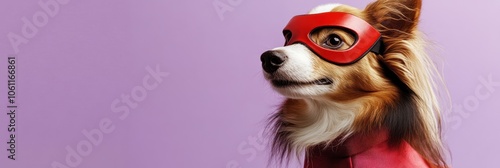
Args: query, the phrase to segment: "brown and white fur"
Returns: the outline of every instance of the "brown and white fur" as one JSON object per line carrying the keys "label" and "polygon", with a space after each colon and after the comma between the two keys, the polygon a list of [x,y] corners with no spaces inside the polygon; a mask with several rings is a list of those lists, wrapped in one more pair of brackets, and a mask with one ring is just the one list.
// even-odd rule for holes
{"label": "brown and white fur", "polygon": [[[426,53],[425,42],[422,35],[417,29],[422,0],[377,0],[362,10],[350,6],[339,4],[327,4],[315,8],[309,13],[336,12],[346,12],[362,18],[374,27],[382,34],[385,50],[381,56],[370,52],[356,63],[349,65],[336,65],[325,61],[302,44],[295,44],[270,50],[285,55],[286,59],[276,72],[264,72],[265,78],[273,85],[273,89],[286,97],[279,110],[270,119],[271,132],[274,137],[272,144],[272,155],[280,161],[287,161],[293,156],[300,155],[312,147],[320,145],[324,146],[335,145],[355,134],[367,134],[379,129],[387,129],[389,133],[389,140],[396,143],[406,141],[428,162],[437,167],[447,167],[442,150],[442,143],[440,133],[440,114],[434,86],[435,68]],[[355,40],[352,34],[341,29],[326,28],[313,33],[311,37],[318,45],[322,45],[328,35],[334,33],[340,36],[344,43],[340,50],[349,48]],[[331,84],[326,84],[317,81],[322,79],[332,80]]]}

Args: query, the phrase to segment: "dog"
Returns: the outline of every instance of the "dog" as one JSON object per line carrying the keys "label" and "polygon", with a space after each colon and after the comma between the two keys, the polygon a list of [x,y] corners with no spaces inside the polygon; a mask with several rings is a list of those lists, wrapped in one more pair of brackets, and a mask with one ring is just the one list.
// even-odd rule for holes
{"label": "dog", "polygon": [[287,98],[269,119],[269,129],[272,136],[271,156],[281,165],[295,156],[299,157],[304,155],[304,168],[361,168],[424,167],[447,167],[441,136],[441,121],[436,87],[436,69],[426,52],[425,36],[417,29],[422,5],[422,0],[376,0],[361,10],[347,5],[339,4],[327,4],[316,7],[307,14],[295,16],[284,29],[285,45],[265,52],[260,56],[265,79],[271,84],[273,89]]}

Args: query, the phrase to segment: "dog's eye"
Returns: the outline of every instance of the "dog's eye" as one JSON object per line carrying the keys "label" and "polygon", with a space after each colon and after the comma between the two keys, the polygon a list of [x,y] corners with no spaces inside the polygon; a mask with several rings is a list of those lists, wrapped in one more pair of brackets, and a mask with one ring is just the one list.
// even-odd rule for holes
{"label": "dog's eye", "polygon": [[337,49],[341,48],[344,44],[343,40],[342,39],[339,35],[335,34],[330,34],[325,40],[323,44],[323,46],[331,49]]}

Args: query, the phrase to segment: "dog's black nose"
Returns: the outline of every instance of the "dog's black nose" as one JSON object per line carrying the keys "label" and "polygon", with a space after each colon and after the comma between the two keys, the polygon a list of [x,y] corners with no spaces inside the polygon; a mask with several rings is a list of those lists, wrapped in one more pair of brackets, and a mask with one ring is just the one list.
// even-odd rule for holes
{"label": "dog's black nose", "polygon": [[265,51],[261,56],[262,66],[265,72],[270,73],[272,73],[276,71],[282,66],[283,66],[288,57],[283,53],[282,52],[274,51]]}

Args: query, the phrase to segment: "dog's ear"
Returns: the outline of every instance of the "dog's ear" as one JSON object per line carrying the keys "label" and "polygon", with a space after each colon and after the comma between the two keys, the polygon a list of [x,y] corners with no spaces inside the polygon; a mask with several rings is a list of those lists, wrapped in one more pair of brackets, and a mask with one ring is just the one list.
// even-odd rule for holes
{"label": "dog's ear", "polygon": [[420,72],[424,67],[422,60],[426,58],[424,49],[425,43],[420,40],[420,34],[417,29],[422,4],[422,0],[377,0],[367,6],[363,12],[368,21],[381,33],[385,48],[382,59],[384,63],[390,70],[396,74],[400,81],[404,83],[409,89],[414,90],[420,87],[421,82],[415,81],[421,79]]}
{"label": "dog's ear", "polygon": [[421,0],[378,0],[368,5],[365,9],[364,12],[367,16],[372,21],[372,25],[380,31],[382,35],[391,38],[401,38],[405,39],[407,36],[411,36],[412,31],[416,29],[419,19],[422,2]]}

